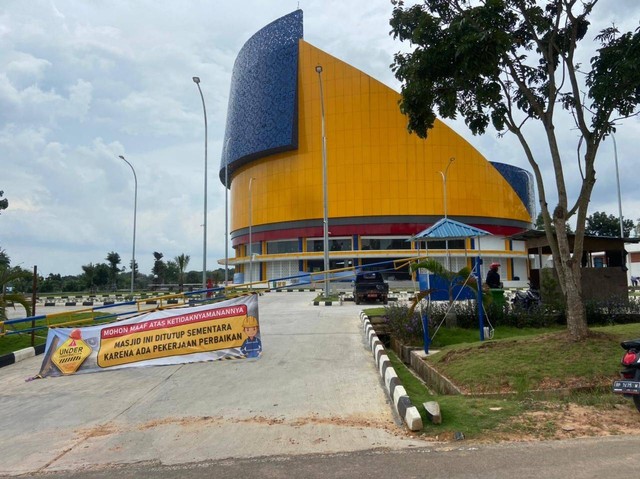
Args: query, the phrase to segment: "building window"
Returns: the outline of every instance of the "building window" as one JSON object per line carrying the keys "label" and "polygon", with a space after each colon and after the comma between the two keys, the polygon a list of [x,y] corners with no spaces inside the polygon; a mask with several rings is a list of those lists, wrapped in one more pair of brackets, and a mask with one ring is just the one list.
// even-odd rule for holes
{"label": "building window", "polygon": [[261,243],[262,242],[253,242],[251,246],[251,253],[250,253],[246,255],[248,256],[252,253],[253,254],[262,254]]}
{"label": "building window", "polygon": [[364,236],[361,240],[361,246],[362,250],[390,250],[411,249],[411,242],[407,241],[408,238],[364,238]]}
{"label": "building window", "polygon": [[[335,238],[329,239],[329,251],[352,251],[352,239],[348,237],[343,238]],[[323,252],[323,239],[307,239],[307,252]]]}
{"label": "building window", "polygon": [[294,253],[299,252],[297,240],[282,240],[278,241],[271,241],[267,242],[267,254],[279,254]]}
{"label": "building window", "polygon": [[446,240],[430,240],[426,242],[426,247],[424,240],[419,243],[421,249],[439,249],[443,250],[447,249],[452,250],[465,250],[465,239],[452,239],[448,241],[448,245]]}

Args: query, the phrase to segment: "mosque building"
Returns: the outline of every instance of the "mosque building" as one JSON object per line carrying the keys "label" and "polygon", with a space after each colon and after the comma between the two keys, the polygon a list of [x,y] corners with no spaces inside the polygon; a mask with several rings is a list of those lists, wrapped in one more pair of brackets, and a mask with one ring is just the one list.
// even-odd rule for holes
{"label": "mosque building", "polygon": [[[525,170],[507,164],[487,161],[471,144],[438,119],[426,140],[407,132],[407,119],[399,110],[400,94],[363,72],[306,42],[303,37],[303,13],[299,9],[263,27],[247,41],[239,53],[233,68],[225,137],[218,177],[230,192],[230,239],[235,254],[228,263],[236,269],[235,282],[269,281],[324,269],[324,209],[327,205],[329,258],[330,269],[352,266],[386,270],[389,277],[408,278],[408,268],[393,269],[387,261],[426,255],[444,261],[447,257],[452,271],[471,264],[471,260],[481,252],[485,270],[491,262],[500,262],[505,285],[527,279],[527,255],[524,243],[509,238],[530,228],[534,210],[532,176]],[[489,236],[426,242],[413,240],[415,235],[445,218],[489,232]],[[323,152],[326,160],[326,182],[324,178]]]}

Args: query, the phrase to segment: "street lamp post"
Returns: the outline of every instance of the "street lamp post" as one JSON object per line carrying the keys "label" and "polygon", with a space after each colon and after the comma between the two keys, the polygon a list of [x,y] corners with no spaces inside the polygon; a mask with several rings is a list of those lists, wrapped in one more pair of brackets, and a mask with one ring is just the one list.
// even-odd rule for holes
{"label": "street lamp post", "polygon": [[124,155],[119,155],[119,157],[128,164],[132,171],[134,176],[134,208],[133,231],[133,244],[132,253],[131,276],[131,294],[133,295],[134,288],[135,274],[136,263],[135,262],[135,253],[136,231],[137,207],[137,178],[135,170],[129,161],[125,159]]}
{"label": "street lamp post", "polygon": [[444,211],[444,217],[446,220],[447,216],[447,197],[446,182],[448,169],[455,160],[455,157],[450,157],[449,162],[446,167],[444,173],[440,170],[439,172],[442,177],[443,181],[443,191]]}
{"label": "street lamp post", "polygon": [[321,113],[322,152],[323,188],[323,239],[324,261],[324,281],[325,289],[324,294],[327,299],[329,296],[329,279],[328,275],[329,267],[328,225],[327,182],[327,159],[326,144],[325,121],[324,103],[323,92],[322,73],[323,69],[321,65],[317,65],[315,69],[318,74],[320,91]]}
{"label": "street lamp post", "polygon": [[192,79],[196,84],[201,97],[204,115],[205,137],[204,164],[204,216],[203,229],[204,227],[203,236],[203,262],[202,285],[204,290],[206,287],[206,266],[207,244],[207,181],[208,177],[207,168],[207,118],[205,100],[200,85],[200,78],[195,76]]}
{"label": "street lamp post", "polygon": [[224,157],[225,163],[225,277],[224,275],[225,283],[225,287],[228,283],[228,188],[228,164],[229,160],[228,151],[229,141],[232,139],[229,137],[226,142],[224,151],[225,159]]}
{"label": "street lamp post", "polygon": [[252,275],[252,264],[253,260],[252,241],[252,183],[255,178],[251,177],[249,181],[249,195],[248,202],[249,224],[249,242],[248,246],[249,262],[249,286],[252,290],[252,284],[253,280]]}
{"label": "street lamp post", "polygon": [[613,140],[615,165],[617,186],[617,193],[618,199],[619,215],[620,237],[624,239],[623,219],[622,212],[621,195],[619,174],[618,165],[617,148],[615,136],[612,132],[611,135]]}
{"label": "street lamp post", "polygon": [[523,171],[526,175],[527,179],[527,185],[528,193],[530,196],[530,205],[532,210],[531,217],[531,221],[532,225],[536,225],[537,217],[536,198],[535,197],[536,194],[535,189],[535,185],[534,181],[533,174],[527,171]]}
{"label": "street lamp post", "polygon": [[[447,219],[447,194],[446,183],[448,170],[451,165],[455,160],[455,157],[451,157],[446,167],[444,172],[440,171],[439,172],[442,177],[443,181],[443,191],[444,213],[444,218]],[[447,269],[451,269],[450,261],[450,257],[448,247],[448,240],[445,240],[446,253],[447,261]]]}

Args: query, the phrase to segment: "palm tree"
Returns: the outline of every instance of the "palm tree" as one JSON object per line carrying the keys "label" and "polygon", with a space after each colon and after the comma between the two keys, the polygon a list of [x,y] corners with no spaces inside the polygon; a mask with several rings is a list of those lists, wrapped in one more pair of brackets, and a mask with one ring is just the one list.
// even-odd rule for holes
{"label": "palm tree", "polygon": [[8,268],[10,264],[10,259],[8,255],[4,249],[0,248],[0,267]]}
{"label": "palm tree", "polygon": [[190,255],[185,255],[184,253],[174,258],[174,259],[179,269],[179,291],[181,292],[183,291],[184,279],[185,271],[190,260]]}
{"label": "palm tree", "polygon": [[31,276],[26,272],[18,269],[14,270],[7,267],[0,267],[0,321],[7,321],[6,308],[10,305],[20,304],[24,308],[28,317],[32,314],[31,303],[22,293],[7,293],[6,288],[12,281]]}
{"label": "palm tree", "polygon": [[[471,271],[468,267],[464,267],[457,272],[453,272],[448,270],[439,262],[433,259],[428,259],[411,265],[411,270],[426,269],[445,282],[449,299],[449,312],[447,313],[446,320],[448,326],[455,326],[456,322],[456,317],[455,312],[451,310],[454,300],[454,294],[456,286],[468,286],[475,291],[477,291],[477,282],[475,277],[471,275]],[[432,293],[443,290],[435,287],[421,291],[416,295],[411,308],[411,314],[415,310],[416,306],[425,298],[429,297]]]}

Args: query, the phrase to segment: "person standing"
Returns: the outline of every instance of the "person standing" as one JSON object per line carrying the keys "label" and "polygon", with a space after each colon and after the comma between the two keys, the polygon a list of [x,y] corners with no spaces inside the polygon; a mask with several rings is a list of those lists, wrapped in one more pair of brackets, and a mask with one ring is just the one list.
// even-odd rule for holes
{"label": "person standing", "polygon": [[486,277],[486,283],[488,287],[494,289],[498,289],[502,287],[500,279],[499,269],[500,265],[499,263],[492,263]]}

